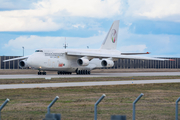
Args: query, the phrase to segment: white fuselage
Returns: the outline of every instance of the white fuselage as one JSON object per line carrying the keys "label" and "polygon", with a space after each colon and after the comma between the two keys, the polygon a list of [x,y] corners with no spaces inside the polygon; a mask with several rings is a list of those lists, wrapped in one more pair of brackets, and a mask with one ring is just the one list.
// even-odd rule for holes
{"label": "white fuselage", "polygon": [[[99,58],[93,58],[93,59],[89,61],[89,65],[85,66],[82,66],[78,65],[77,60],[83,56],[72,56],[66,55],[67,49],[46,49],[41,51],[44,51],[42,52],[35,52],[34,54],[30,55],[26,61],[28,66],[34,69],[38,69],[46,71],[61,71],[74,72],[77,70],[75,69],[82,70],[91,70],[97,68],[99,68],[104,67],[101,64],[102,59],[101,61]],[[91,52],[95,53],[95,52],[99,53],[116,54],[120,54],[120,52],[116,50],[114,51],[104,50],[100,49],[96,50],[89,49],[83,50],[82,49],[76,50],[69,50],[68,48],[68,51],[77,51],[81,52],[82,51]]]}

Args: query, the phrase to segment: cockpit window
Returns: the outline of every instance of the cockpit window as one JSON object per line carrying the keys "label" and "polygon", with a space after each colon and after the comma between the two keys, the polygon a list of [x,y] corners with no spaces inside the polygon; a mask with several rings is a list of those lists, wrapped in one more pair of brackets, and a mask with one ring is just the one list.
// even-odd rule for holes
{"label": "cockpit window", "polygon": [[37,50],[34,52],[43,52],[43,50]]}

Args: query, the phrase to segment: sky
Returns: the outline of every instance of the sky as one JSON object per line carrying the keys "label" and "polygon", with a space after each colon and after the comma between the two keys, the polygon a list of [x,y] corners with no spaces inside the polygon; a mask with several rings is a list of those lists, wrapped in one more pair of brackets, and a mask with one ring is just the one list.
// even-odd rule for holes
{"label": "sky", "polygon": [[68,45],[68,49],[87,49],[87,45],[91,49],[99,49],[114,20],[120,20],[117,50],[124,52],[151,52],[149,56],[158,57],[179,57],[180,45],[180,0],[0,0],[0,56],[23,56],[23,48],[24,46],[25,55],[30,55],[37,49],[44,49],[55,48],[64,49],[63,47],[65,40]]}

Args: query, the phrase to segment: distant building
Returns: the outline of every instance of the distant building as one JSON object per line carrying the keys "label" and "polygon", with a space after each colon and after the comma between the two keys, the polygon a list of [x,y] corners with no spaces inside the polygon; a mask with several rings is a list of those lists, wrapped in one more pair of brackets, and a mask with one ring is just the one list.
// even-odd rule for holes
{"label": "distant building", "polygon": [[180,68],[180,58],[165,58],[168,59],[173,59],[176,61],[164,61],[148,60],[138,60],[124,59],[120,59],[117,61],[115,61],[115,65],[111,68],[116,69],[124,69],[139,68],[146,68],[144,69],[152,68],[159,69],[164,68],[175,69]]}
{"label": "distant building", "polygon": [[[124,69],[141,68],[147,68],[145,69],[152,68],[159,69],[164,68],[175,69],[180,68],[180,58],[166,58],[169,59],[175,59],[175,61],[163,61],[147,60],[136,60],[124,59],[120,59],[117,61],[115,61],[115,63],[113,67],[111,68],[101,68],[104,69]],[[13,61],[7,62],[4,63],[3,60],[12,59],[12,58],[21,57],[19,56],[0,56],[0,69],[22,69],[19,66],[19,62],[20,60]]]}

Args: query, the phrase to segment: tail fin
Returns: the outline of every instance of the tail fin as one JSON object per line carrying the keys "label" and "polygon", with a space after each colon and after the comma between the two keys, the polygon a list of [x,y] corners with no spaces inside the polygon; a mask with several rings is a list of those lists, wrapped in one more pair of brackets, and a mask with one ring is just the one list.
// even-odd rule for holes
{"label": "tail fin", "polygon": [[102,45],[101,44],[101,49],[107,49],[111,50],[116,49],[117,45],[118,32],[119,28],[119,20],[115,21],[114,21],[106,37],[105,38],[105,39]]}

